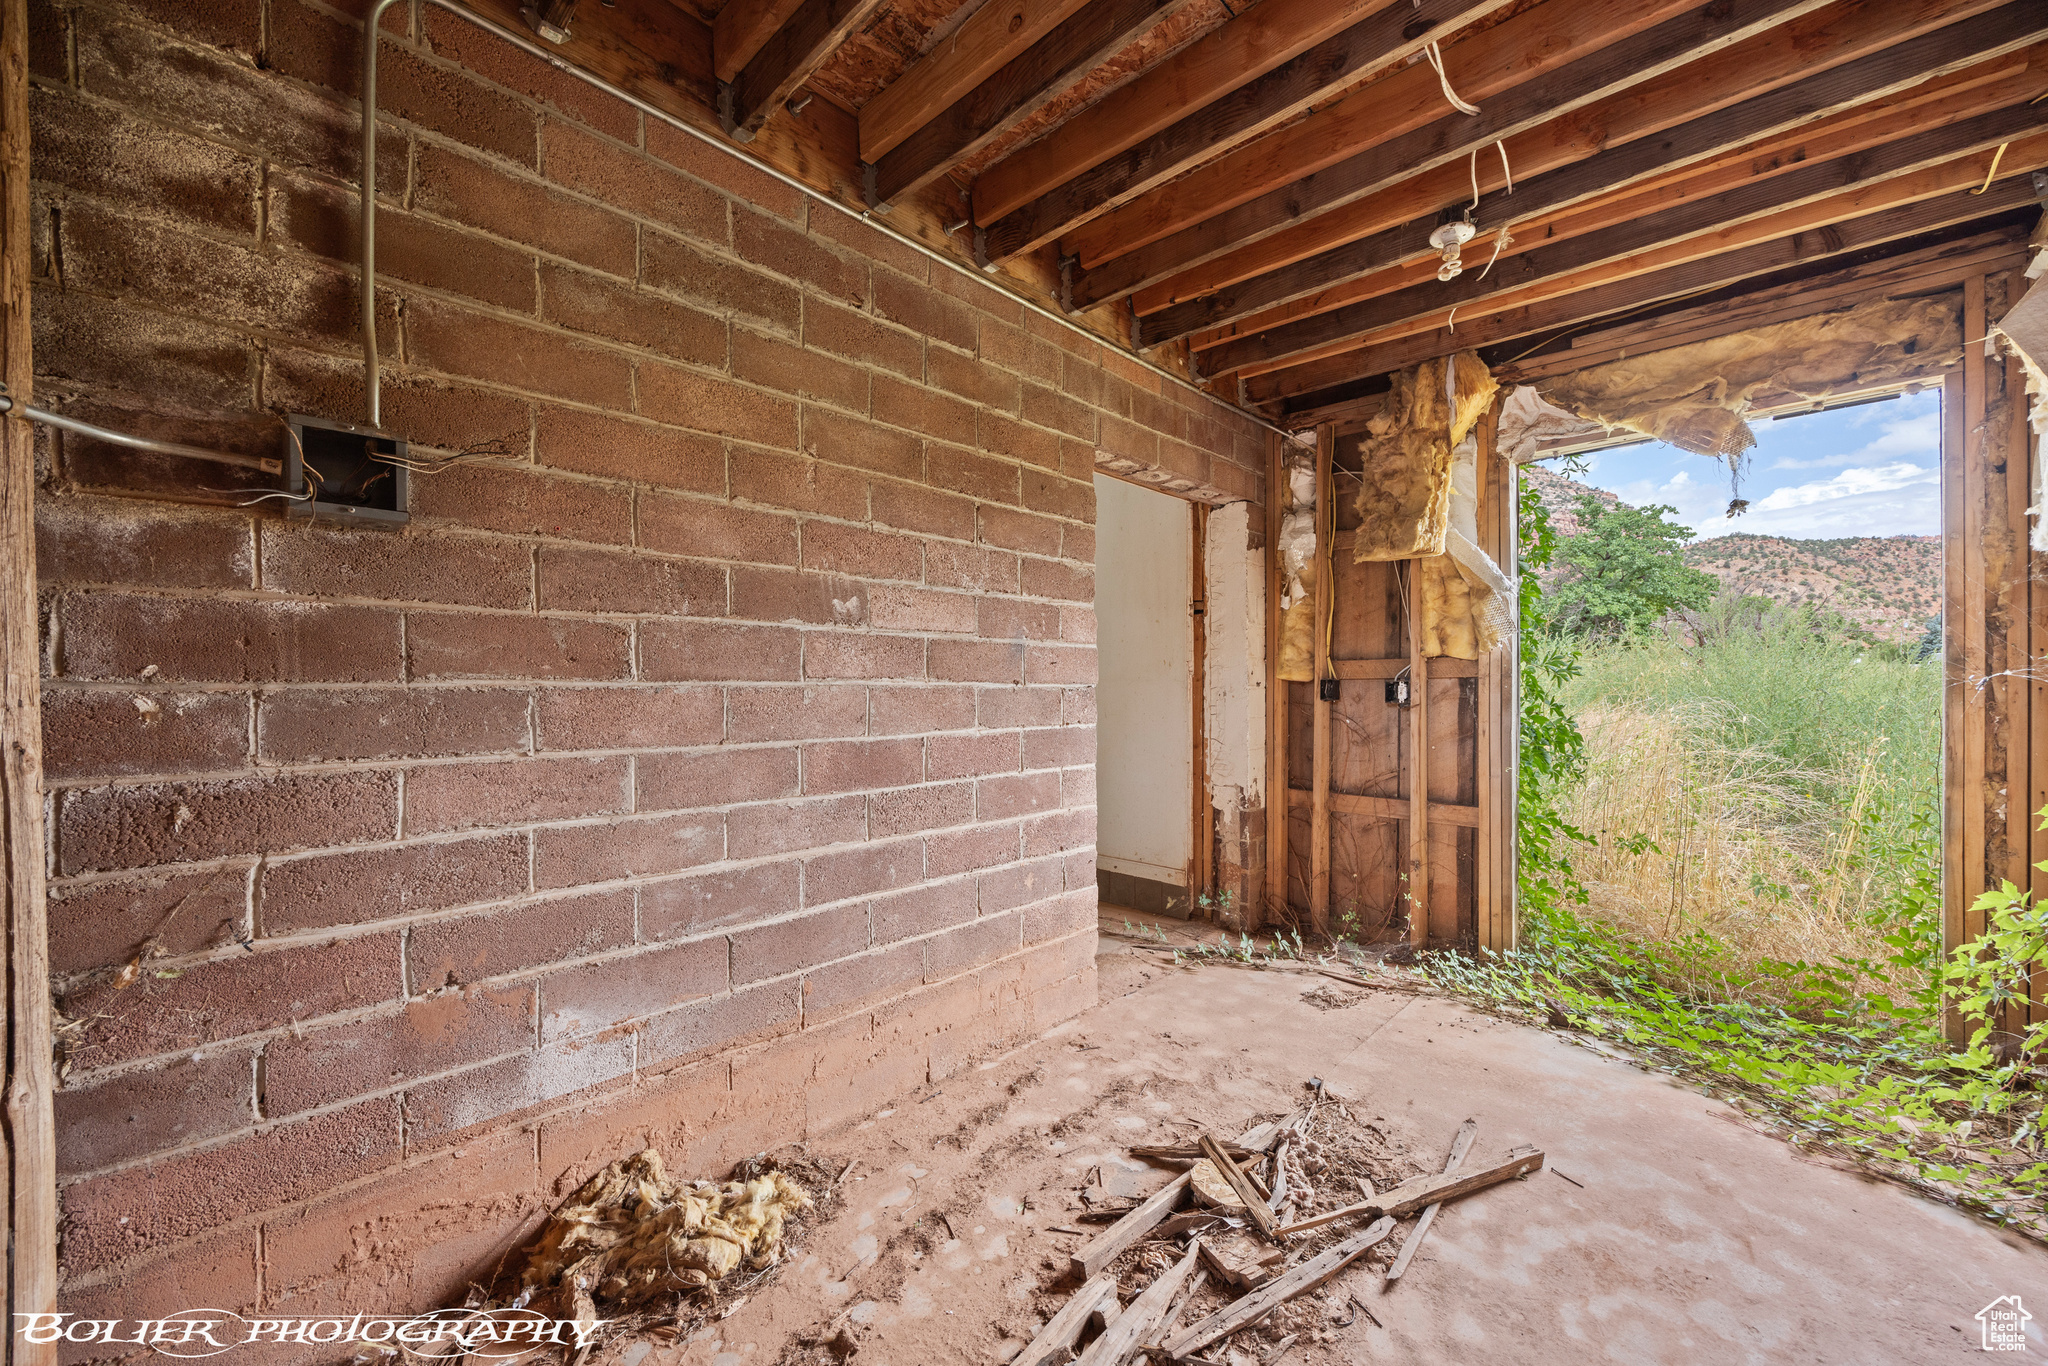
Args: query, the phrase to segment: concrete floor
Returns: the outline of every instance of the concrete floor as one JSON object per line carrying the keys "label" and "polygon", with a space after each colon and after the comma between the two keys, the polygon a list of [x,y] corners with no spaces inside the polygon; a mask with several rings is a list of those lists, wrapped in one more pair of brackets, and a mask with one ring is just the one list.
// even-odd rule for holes
{"label": "concrete floor", "polygon": [[2034,1313],[2027,1350],[2048,1354],[2048,1250],[1899,1189],[1798,1155],[1715,1100],[1544,1031],[1495,1020],[1441,998],[1366,991],[1341,1009],[1320,1009],[1300,999],[1326,978],[1173,965],[1104,937],[1101,1005],[1027,1048],[950,1079],[814,1146],[837,1161],[859,1159],[846,1208],[809,1235],[795,1263],[721,1323],[682,1344],[619,1343],[603,1355],[620,1366],[753,1366],[828,1359],[796,1345],[829,1325],[852,1323],[861,1342],[856,1366],[1002,1361],[1034,1327],[1078,1238],[1057,1232],[1089,1170],[1133,1143],[1181,1136],[1197,1121],[1224,1130],[1299,1103],[1304,1079],[1315,1074],[1433,1169],[1462,1119],[1479,1121],[1472,1161],[1497,1161],[1518,1143],[1542,1146],[1550,1169],[1448,1206],[1405,1279],[1383,1294],[1374,1270],[1355,1266],[1334,1284],[1326,1318],[1336,1320],[1350,1291],[1371,1309],[1325,1344],[1298,1344],[1279,1359],[1289,1363],[1490,1361],[1503,1363],[1922,1362],[1979,1353],[1978,1311],[2002,1295],[2023,1295]]}

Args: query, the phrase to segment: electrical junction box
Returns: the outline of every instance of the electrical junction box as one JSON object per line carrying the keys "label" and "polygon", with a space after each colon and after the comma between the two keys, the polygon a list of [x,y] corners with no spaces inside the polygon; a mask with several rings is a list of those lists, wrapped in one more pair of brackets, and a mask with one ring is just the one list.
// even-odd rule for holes
{"label": "electrical junction box", "polygon": [[1406,707],[1412,704],[1408,671],[1404,670],[1401,674],[1385,683],[1385,700],[1387,704]]}
{"label": "electrical junction box", "polygon": [[347,525],[401,526],[409,522],[408,442],[382,431],[295,414],[287,415],[290,437],[285,466],[286,489],[297,498],[287,504],[287,516]]}

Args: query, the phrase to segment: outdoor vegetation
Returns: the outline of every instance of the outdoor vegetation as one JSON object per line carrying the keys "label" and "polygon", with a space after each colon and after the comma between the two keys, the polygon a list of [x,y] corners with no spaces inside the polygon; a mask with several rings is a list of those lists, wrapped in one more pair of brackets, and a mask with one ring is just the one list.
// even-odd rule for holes
{"label": "outdoor vegetation", "polygon": [[[1859,1162],[2000,1221],[2048,1238],[2041,1085],[2048,1086],[2048,1023],[2010,1034],[2004,1009],[2048,963],[2048,913],[2008,887],[1980,901],[1992,931],[1945,961],[1940,951],[1939,774],[1940,654],[1883,642],[1820,609],[1731,596],[1679,557],[1688,531],[1669,522],[1670,508],[1577,507],[1580,534],[1560,539],[1541,499],[1522,487],[1522,758],[1519,793],[1521,950],[1504,956],[1430,955],[1429,976],[1498,1009],[1558,1020],[1715,1091],[1799,1143]],[[1943,1034],[1944,1010],[1964,1021],[1969,1046],[1953,1050]]]}

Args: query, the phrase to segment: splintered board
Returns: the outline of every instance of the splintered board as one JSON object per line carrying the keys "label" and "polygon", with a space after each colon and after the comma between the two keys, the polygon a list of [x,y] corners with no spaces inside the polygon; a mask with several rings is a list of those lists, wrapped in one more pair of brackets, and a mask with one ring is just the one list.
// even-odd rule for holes
{"label": "splintered board", "polygon": [[[1407,563],[1351,561],[1359,470],[1357,437],[1319,430],[1320,486],[1334,502],[1334,517],[1324,523],[1330,558],[1327,656],[1320,668],[1335,683],[1332,697],[1313,683],[1285,683],[1286,828],[1285,879],[1289,910],[1348,937],[1374,941],[1404,936],[1421,945],[1483,944],[1500,949],[1512,944],[1512,773],[1512,650],[1503,646],[1489,660],[1428,659],[1417,708],[1389,701],[1388,689],[1403,671],[1416,675],[1407,615],[1412,579]],[[1506,563],[1513,540],[1506,466],[1491,459],[1491,418],[1482,428],[1481,545]],[[1426,800],[1416,801],[1417,770],[1422,774]]]}

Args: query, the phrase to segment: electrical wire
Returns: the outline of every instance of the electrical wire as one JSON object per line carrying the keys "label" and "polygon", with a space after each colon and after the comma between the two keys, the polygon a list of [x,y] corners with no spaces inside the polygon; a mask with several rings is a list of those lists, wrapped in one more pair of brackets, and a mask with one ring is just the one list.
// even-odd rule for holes
{"label": "electrical wire", "polygon": [[1469,103],[1458,96],[1448,80],[1438,41],[1431,40],[1425,48],[1425,54],[1439,79],[1442,90],[1448,102],[1460,112],[1475,116],[1481,112],[1478,106]]}

